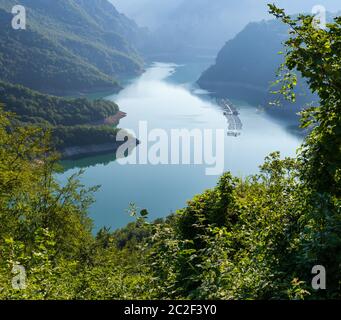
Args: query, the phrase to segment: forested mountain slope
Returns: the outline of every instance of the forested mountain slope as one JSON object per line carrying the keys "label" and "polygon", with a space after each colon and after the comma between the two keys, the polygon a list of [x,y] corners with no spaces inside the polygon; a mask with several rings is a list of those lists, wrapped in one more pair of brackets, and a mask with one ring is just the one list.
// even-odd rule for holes
{"label": "forested mountain slope", "polygon": [[99,100],[91,101],[85,98],[69,99],[44,94],[31,90],[19,85],[14,85],[0,81],[0,90],[1,102],[6,106],[6,110],[15,113],[22,122],[34,123],[52,125],[73,125],[88,124],[97,121],[102,120],[107,117],[115,115],[118,111],[118,106],[112,102],[104,100]]}
{"label": "forested mountain slope", "polygon": [[11,20],[13,16],[9,11],[17,2],[12,0],[0,0],[0,53],[0,76],[2,80],[21,84],[36,90],[55,93],[76,92],[83,92],[109,89],[120,89],[116,79],[137,74],[142,71],[142,61],[135,49],[133,42],[138,38],[141,31],[136,24],[121,14],[106,0],[21,0],[27,11],[27,30],[13,30],[11,26]]}
{"label": "forested mountain slope", "polygon": [[228,90],[230,86],[240,86],[254,90],[255,94],[258,92],[262,94],[266,93],[270,83],[273,81],[276,70],[283,60],[283,56],[278,54],[283,48],[282,42],[286,40],[288,33],[287,27],[280,24],[276,21],[265,21],[258,23],[251,23],[232,40],[228,41],[218,54],[216,59],[216,63],[203,73],[199,81],[200,85],[213,91]]}
{"label": "forested mountain slope", "polygon": [[[274,20],[264,21],[251,23],[244,29],[233,39],[227,42],[217,55],[215,64],[205,71],[198,81],[199,86],[209,91],[218,96],[227,96],[231,98],[240,99],[256,105],[260,105],[267,108],[275,98],[271,92],[277,89],[273,86],[280,64],[284,62],[284,56],[280,53],[284,51],[284,47],[283,43],[289,38],[289,31],[288,27]],[[305,81],[298,79],[297,98],[299,103],[288,108],[267,109],[271,112],[286,118],[297,118],[296,113],[300,111],[302,106],[306,102],[310,102],[314,99],[307,87]]]}
{"label": "forested mountain slope", "polygon": [[[31,90],[19,85],[14,85],[0,81],[0,96],[5,110],[16,114],[16,116],[13,122],[25,126],[33,124],[38,127],[51,130],[53,145],[57,150],[62,151],[69,147],[84,147],[92,145],[96,145],[111,144],[112,148],[108,145],[107,150],[115,149],[117,129],[111,125],[105,125],[105,119],[117,116],[119,109],[117,105],[113,102],[102,100],[97,100],[91,101],[84,98],[68,99],[39,93]],[[117,122],[120,120],[118,116]]]}

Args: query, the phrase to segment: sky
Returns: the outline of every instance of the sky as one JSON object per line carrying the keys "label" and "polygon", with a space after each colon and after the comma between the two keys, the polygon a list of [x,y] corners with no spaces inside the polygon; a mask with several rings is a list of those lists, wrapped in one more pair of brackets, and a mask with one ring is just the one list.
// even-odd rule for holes
{"label": "sky", "polygon": [[328,11],[335,12],[341,10],[341,0],[236,0],[150,0],[110,0],[117,8],[120,11],[133,19],[142,26],[146,26],[152,28],[162,25],[168,17],[181,8],[185,8],[192,7],[195,15],[197,12],[197,8],[204,8],[210,6],[219,6],[224,14],[228,15],[228,12],[237,13],[241,20],[247,22],[259,20],[269,17],[266,11],[266,4],[270,2],[275,3],[284,8],[290,13],[304,12],[311,12],[314,5],[324,5]]}
{"label": "sky", "polygon": [[225,42],[231,39],[249,23],[274,18],[269,15],[267,5],[269,2],[277,4],[280,7],[286,9],[286,13],[311,13],[315,5],[323,5],[327,11],[334,12],[341,11],[341,0],[109,0],[115,5],[118,10],[136,21],[138,25],[146,27],[152,32],[154,41],[159,43],[159,47],[163,47],[165,43],[179,51],[183,51],[184,47],[191,48],[217,51],[223,46]]}

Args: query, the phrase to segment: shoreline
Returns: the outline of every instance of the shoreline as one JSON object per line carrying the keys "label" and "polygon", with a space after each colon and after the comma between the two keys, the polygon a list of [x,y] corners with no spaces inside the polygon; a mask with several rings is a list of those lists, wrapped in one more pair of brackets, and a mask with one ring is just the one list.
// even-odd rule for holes
{"label": "shoreline", "polygon": [[60,152],[61,154],[61,160],[72,159],[80,158],[91,155],[96,154],[103,153],[116,152],[119,146],[117,143],[102,143],[104,144],[100,144],[96,145],[94,144],[83,146],[78,146],[68,147],[64,149]]}
{"label": "shoreline", "polygon": [[[114,152],[116,152],[119,147],[123,142],[107,142],[103,143],[97,144],[92,144],[81,146],[74,145],[74,146],[67,147],[58,151],[61,156],[61,160],[72,159],[81,159],[81,158],[93,155]],[[116,127],[119,124],[120,120],[126,117],[127,113],[119,110],[116,114],[113,115],[100,120],[89,123],[88,125],[95,126],[99,126],[103,125],[114,126]],[[140,143],[135,137],[134,140],[136,146]]]}
{"label": "shoreline", "polygon": [[72,90],[66,91],[68,90],[59,90],[47,88],[37,89],[30,89],[46,95],[49,95],[57,97],[66,98],[75,98],[73,99],[80,98],[87,98],[87,96],[94,94],[105,94],[111,92],[109,93],[115,94],[119,93],[123,88],[120,84],[115,85],[114,83],[111,87],[111,85],[107,86],[91,88],[91,89]]}
{"label": "shoreline", "polygon": [[[77,146],[77,145],[65,148],[60,151],[61,157],[62,160],[76,158],[80,158],[84,157],[98,154],[103,153],[116,152],[118,148],[123,142],[105,142],[107,143],[96,144],[92,144],[81,146]],[[105,125],[117,126],[119,124],[120,120],[126,117],[128,114],[122,111],[118,111],[115,115],[105,118],[101,120],[90,123],[90,125],[96,126]],[[136,146],[139,142],[135,137]]]}
{"label": "shoreline", "polygon": [[127,113],[126,113],[122,111],[118,111],[115,115],[111,116],[108,117],[101,120],[99,120],[91,123],[89,124],[97,126],[102,125],[115,125],[115,126],[119,124],[119,121],[127,116]]}
{"label": "shoreline", "polygon": [[[112,153],[116,153],[117,149],[125,142],[111,142],[99,144],[94,144],[83,146],[78,146],[68,147],[60,151],[61,156],[61,160],[65,160],[80,159],[84,157],[96,155],[101,154]],[[138,139],[134,138],[131,143],[134,147],[138,146],[140,142]]]}

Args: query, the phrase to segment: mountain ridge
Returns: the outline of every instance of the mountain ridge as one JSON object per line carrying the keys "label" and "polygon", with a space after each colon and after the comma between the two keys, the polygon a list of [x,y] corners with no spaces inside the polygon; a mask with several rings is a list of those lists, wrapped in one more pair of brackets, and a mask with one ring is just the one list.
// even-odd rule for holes
{"label": "mountain ridge", "polygon": [[226,97],[243,100],[256,106],[260,106],[273,115],[280,118],[296,122],[299,119],[297,113],[301,111],[303,105],[312,101],[316,98],[307,88],[305,80],[298,76],[297,97],[297,101],[289,107],[270,107],[269,103],[273,102],[277,99],[271,92],[277,90],[277,87],[273,87],[279,67],[284,61],[284,56],[280,53],[285,51],[284,42],[289,38],[289,28],[275,20],[264,20],[259,22],[251,22],[234,38],[226,42],[218,54],[215,63],[202,73],[197,83],[201,88],[211,92],[212,95],[220,97]]}
{"label": "mountain ridge", "polygon": [[[143,70],[143,61],[133,44],[126,39],[130,34],[139,34],[140,30],[136,24],[121,14],[106,0],[60,0],[56,1],[48,0],[21,0],[20,4],[24,5],[27,11],[27,30],[12,30],[11,25],[11,20],[13,16],[10,12],[11,5],[18,4],[13,0],[0,0],[0,23],[5,26],[0,31],[0,52],[6,52],[0,56],[0,78],[5,81],[22,84],[32,89],[44,92],[57,94],[109,90],[116,91],[120,90],[119,79],[139,75]],[[25,68],[13,68],[13,63],[17,65],[25,65]],[[12,63],[12,69],[6,66]],[[68,79],[67,83],[63,83],[64,79]],[[27,63],[27,56],[31,58]],[[98,14],[93,16],[94,11]],[[107,30],[103,27],[107,25]]]}

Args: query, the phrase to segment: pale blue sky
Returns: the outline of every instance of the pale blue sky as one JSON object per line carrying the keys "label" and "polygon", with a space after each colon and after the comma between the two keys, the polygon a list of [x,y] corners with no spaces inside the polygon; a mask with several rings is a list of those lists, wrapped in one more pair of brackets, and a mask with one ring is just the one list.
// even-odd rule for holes
{"label": "pale blue sky", "polygon": [[237,13],[241,21],[246,22],[260,20],[267,17],[266,8],[267,3],[275,3],[288,10],[289,13],[306,12],[310,11],[314,5],[324,5],[328,11],[335,12],[341,10],[341,0],[237,0],[151,0],[110,0],[119,10],[135,20],[140,24],[145,26],[154,27],[158,25],[162,25],[165,20],[173,11],[180,7],[188,8],[189,6],[193,8],[193,12],[196,12],[196,8],[212,6],[218,7],[223,11]]}
{"label": "pale blue sky", "polygon": [[151,31],[155,31],[155,35],[159,37],[161,42],[165,39],[169,41],[187,43],[192,46],[198,47],[203,45],[208,48],[216,49],[220,48],[228,40],[232,38],[246,26],[250,22],[273,18],[268,13],[267,3],[275,3],[280,7],[285,8],[288,13],[311,13],[314,6],[319,5],[323,5],[327,11],[334,12],[341,11],[341,0],[226,0],[109,0],[113,2],[117,9],[136,21],[139,25],[148,27]]}

